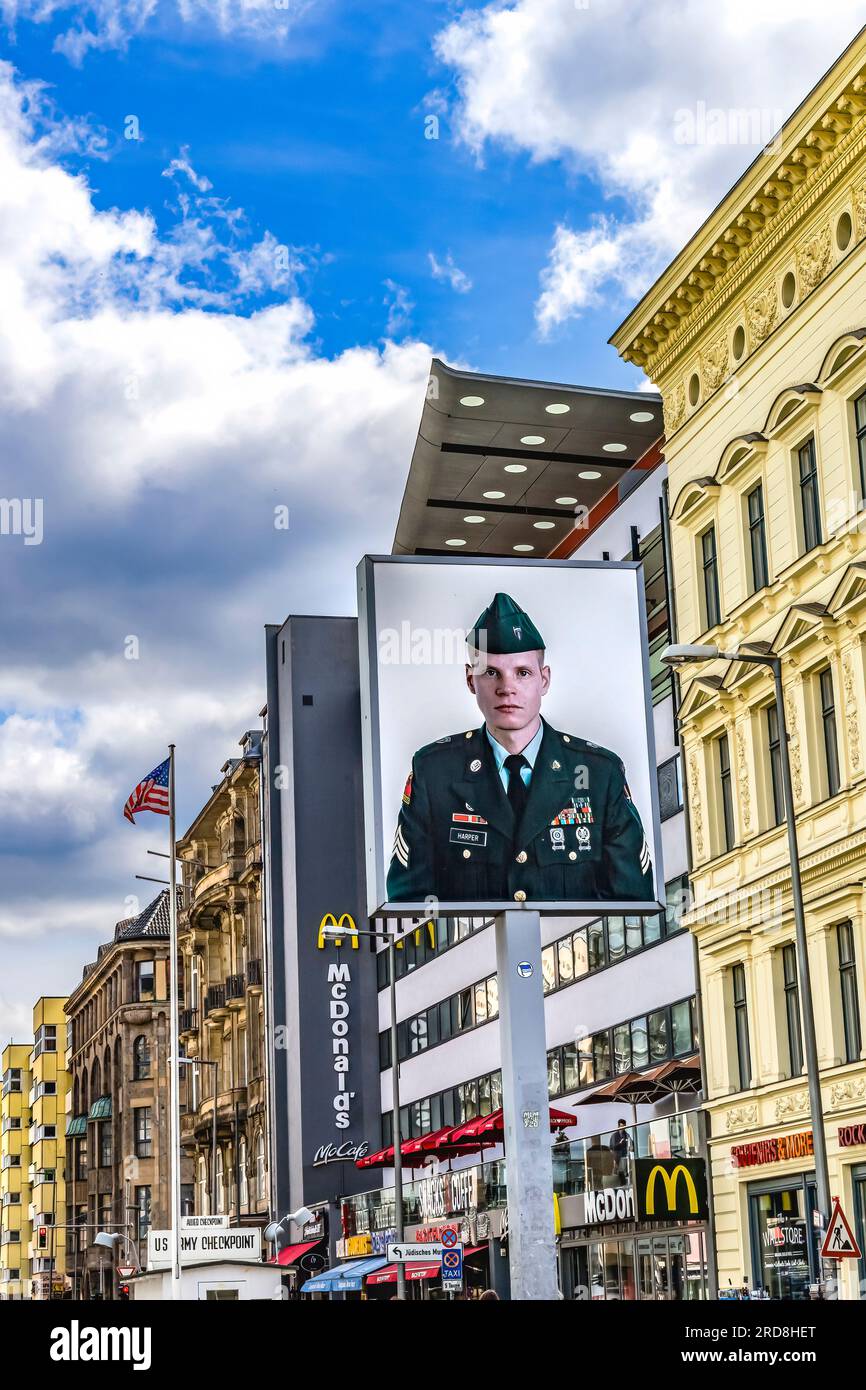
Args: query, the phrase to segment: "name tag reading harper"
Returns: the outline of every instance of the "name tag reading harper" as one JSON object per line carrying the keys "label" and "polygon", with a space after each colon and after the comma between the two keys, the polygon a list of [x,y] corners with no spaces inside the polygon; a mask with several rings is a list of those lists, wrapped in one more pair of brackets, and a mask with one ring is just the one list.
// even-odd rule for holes
{"label": "name tag reading harper", "polygon": [[452,827],[450,831],[450,843],[478,846],[486,846],[487,840],[487,832],[471,829],[467,829]]}

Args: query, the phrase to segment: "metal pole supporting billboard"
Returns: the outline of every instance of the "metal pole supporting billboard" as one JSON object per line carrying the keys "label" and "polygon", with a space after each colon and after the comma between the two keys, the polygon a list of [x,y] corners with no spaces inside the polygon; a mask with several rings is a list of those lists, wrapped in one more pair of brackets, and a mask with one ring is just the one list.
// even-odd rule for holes
{"label": "metal pole supporting billboard", "polygon": [[[396,989],[396,934],[390,934],[389,942],[390,1007],[391,1011],[390,1030],[392,1085],[394,1164],[395,1239],[398,1244],[403,1242],[404,1229],[403,1216],[403,1188],[400,1119],[399,1067],[397,1016]],[[406,1296],[405,1264],[401,1261],[397,1261],[397,1298],[403,1300]]]}
{"label": "metal pole supporting billboard", "polygon": [[513,1300],[554,1300],[558,1297],[553,1202],[553,1177],[550,1132],[544,1005],[539,912],[515,909],[496,915],[495,927],[499,1000],[503,1111],[508,1193],[508,1236],[511,1295]]}

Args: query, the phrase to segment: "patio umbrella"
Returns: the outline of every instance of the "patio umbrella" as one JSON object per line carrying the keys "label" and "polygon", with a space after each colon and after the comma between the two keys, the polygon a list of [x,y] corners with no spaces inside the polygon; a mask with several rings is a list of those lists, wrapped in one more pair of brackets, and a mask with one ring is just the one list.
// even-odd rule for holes
{"label": "patio umbrella", "polygon": [[625,1101],[631,1105],[633,1126],[637,1126],[636,1104],[651,1104],[666,1095],[667,1091],[656,1084],[652,1079],[652,1073],[627,1072],[615,1078],[610,1082],[576,1101],[574,1105],[607,1104],[620,1100]]}
{"label": "patio umbrella", "polygon": [[663,1086],[665,1090],[674,1095],[675,1113],[679,1114],[679,1095],[684,1094],[696,1094],[702,1090],[702,1080],[699,1055],[695,1054],[689,1057],[669,1062],[657,1068],[653,1074],[658,1085]]}
{"label": "patio umbrella", "polygon": [[[481,1141],[493,1145],[501,1143],[504,1137],[504,1117],[502,1107],[487,1115],[476,1117],[455,1128],[445,1145],[448,1149],[452,1143],[460,1143],[470,1140]],[[551,1132],[557,1132],[575,1124],[575,1117],[569,1113],[549,1107],[549,1122]]]}

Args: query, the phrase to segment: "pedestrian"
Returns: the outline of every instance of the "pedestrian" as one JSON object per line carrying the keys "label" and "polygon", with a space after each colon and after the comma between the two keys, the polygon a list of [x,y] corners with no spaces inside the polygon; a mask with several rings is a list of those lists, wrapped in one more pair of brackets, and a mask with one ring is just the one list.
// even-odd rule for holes
{"label": "pedestrian", "polygon": [[620,1117],[616,1131],[612,1133],[609,1143],[609,1147],[615,1159],[617,1175],[621,1184],[627,1183],[629,1172],[629,1161],[633,1146],[632,1138],[628,1130],[626,1120]]}
{"label": "pedestrian", "polygon": [[480,1296],[478,1301],[499,1301],[499,1295],[492,1289],[486,1289]]}

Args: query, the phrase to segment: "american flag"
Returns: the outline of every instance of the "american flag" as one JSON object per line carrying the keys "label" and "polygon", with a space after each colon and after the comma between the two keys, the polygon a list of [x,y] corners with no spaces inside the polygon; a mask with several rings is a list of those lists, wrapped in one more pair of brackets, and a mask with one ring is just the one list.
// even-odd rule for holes
{"label": "american flag", "polygon": [[134,789],[130,795],[124,808],[124,816],[135,825],[133,812],[146,810],[165,815],[169,815],[169,777],[170,759],[166,760],[148,774]]}

